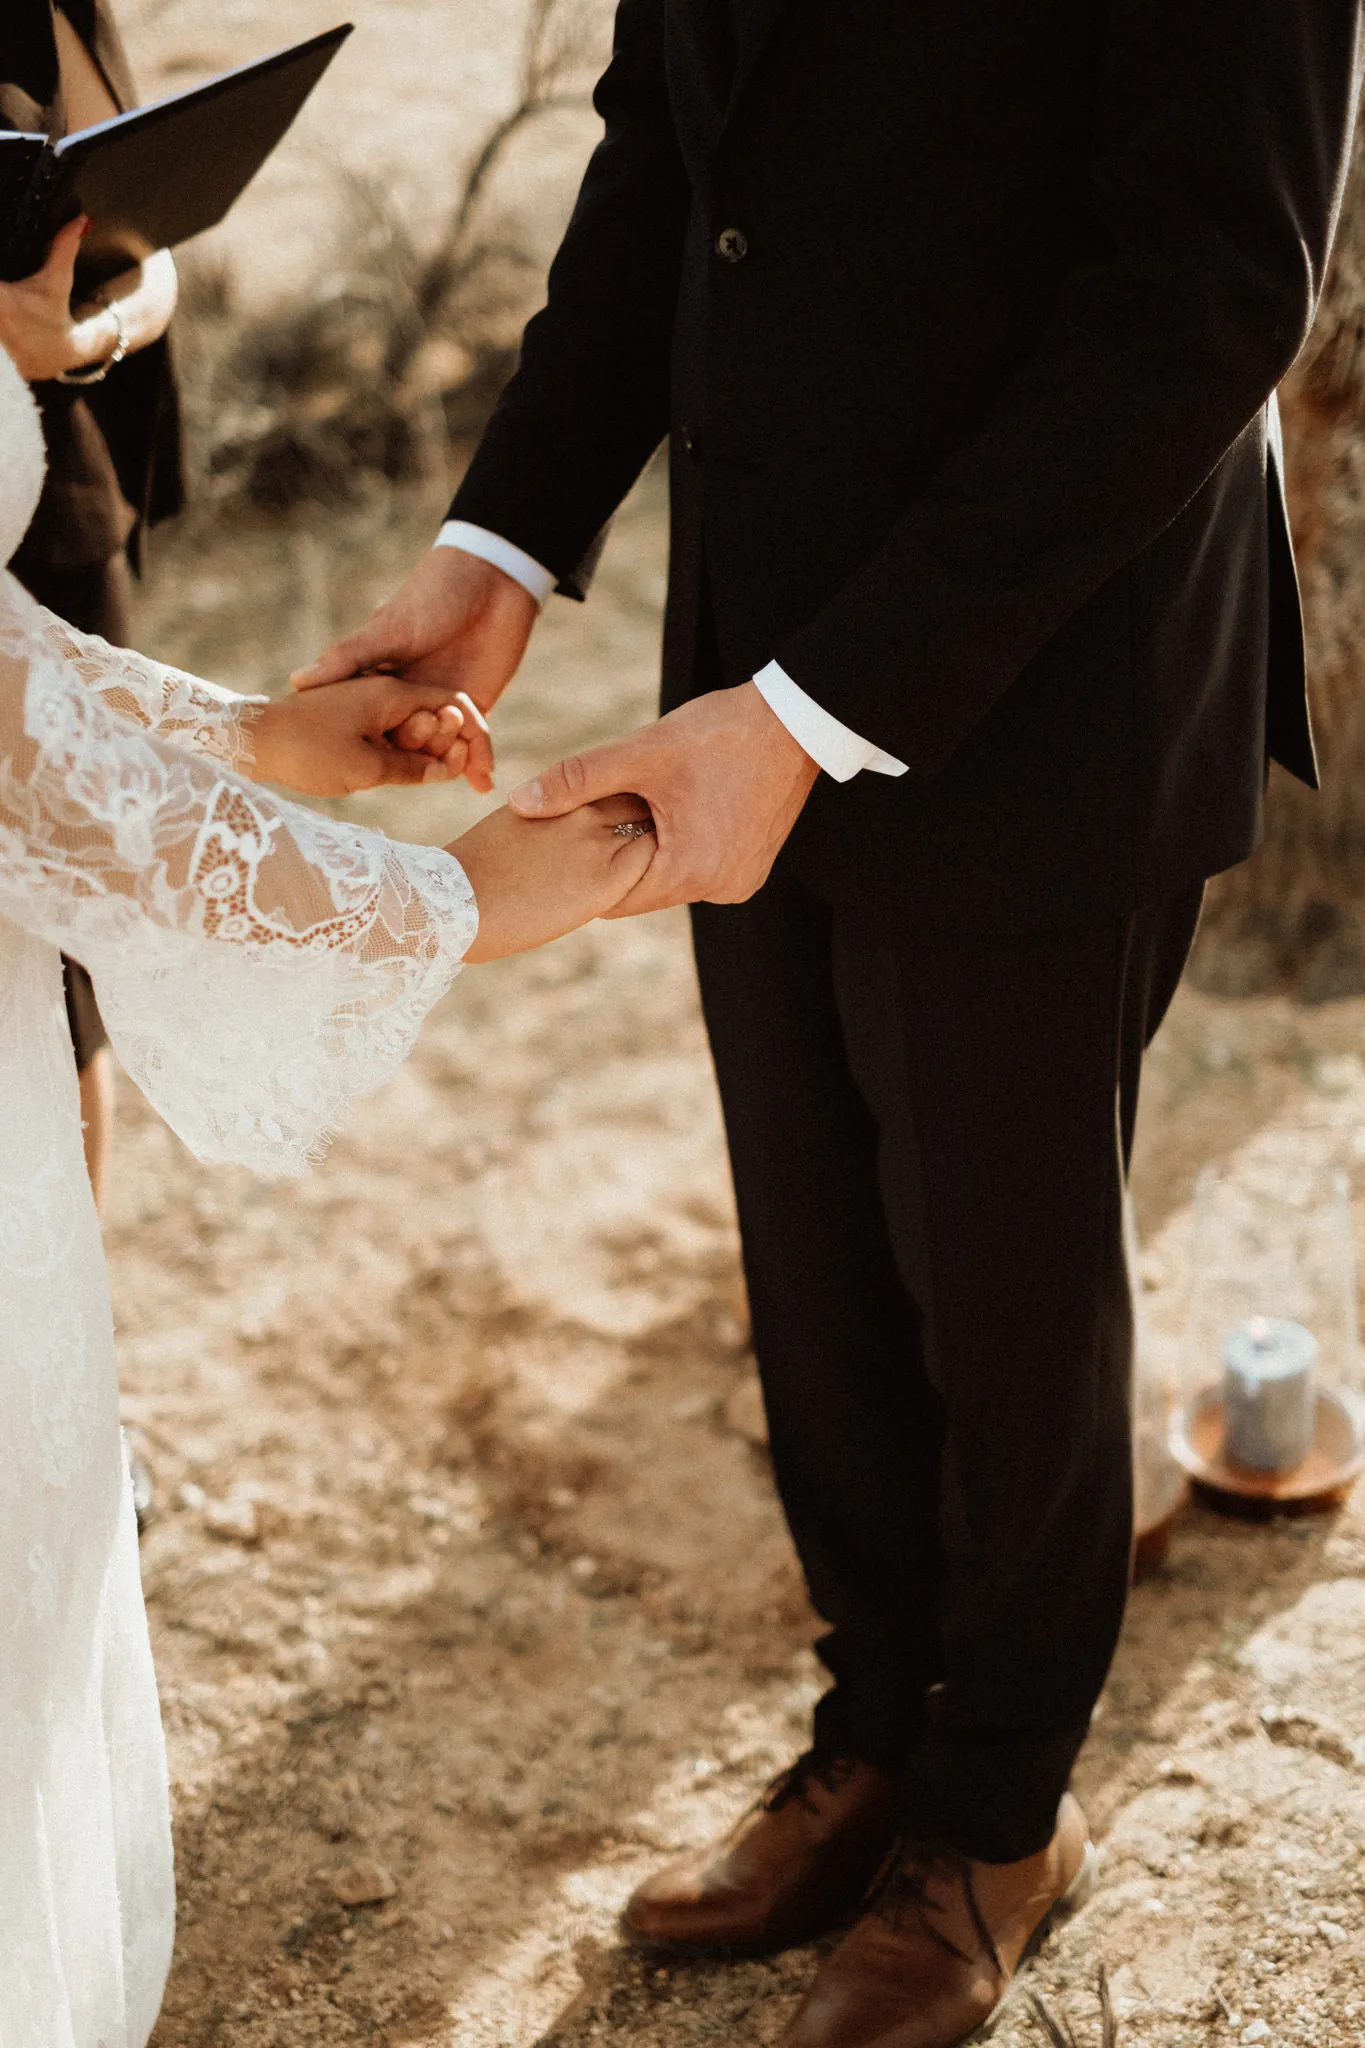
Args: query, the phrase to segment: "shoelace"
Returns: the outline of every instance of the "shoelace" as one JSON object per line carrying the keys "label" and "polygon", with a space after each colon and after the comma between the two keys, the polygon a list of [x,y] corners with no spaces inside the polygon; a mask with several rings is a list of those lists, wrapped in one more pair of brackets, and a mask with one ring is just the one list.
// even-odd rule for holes
{"label": "shoelace", "polygon": [[853,1760],[811,1749],[805,1752],[771,1782],[757,1802],[757,1809],[775,1813],[794,1799],[800,1800],[810,1810],[816,1810],[809,1796],[810,1781],[814,1779],[831,1792],[839,1790],[851,1777],[856,1767]]}
{"label": "shoelace", "polygon": [[923,1930],[944,1949],[968,1966],[972,1960],[934,1921],[933,1916],[938,1910],[928,1890],[933,1879],[961,1885],[976,1932],[1000,1978],[1008,1976],[977,1899],[969,1860],[956,1850],[903,1840],[893,1847],[870,1891],[866,1906],[895,1930],[908,1914],[914,1914]]}

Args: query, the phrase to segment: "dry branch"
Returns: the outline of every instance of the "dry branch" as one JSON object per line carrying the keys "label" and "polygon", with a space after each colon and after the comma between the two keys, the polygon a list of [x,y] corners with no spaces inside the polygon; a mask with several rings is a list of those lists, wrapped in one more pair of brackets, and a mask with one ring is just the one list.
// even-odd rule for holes
{"label": "dry branch", "polygon": [[184,300],[191,433],[201,501],[212,512],[243,504],[271,513],[353,499],[377,479],[402,483],[443,469],[449,440],[478,431],[513,363],[512,343],[536,265],[517,222],[495,216],[491,197],[515,139],[549,114],[585,107],[589,16],[580,0],[530,0],[510,105],[493,120],[471,154],[434,247],[421,250],[381,181],[350,171],[341,172],[342,220],[333,260],[299,298],[244,324],[234,311],[230,281],[223,272],[191,265]]}
{"label": "dry branch", "polygon": [[[1052,2048],[1081,2048],[1068,2016],[1064,2013],[1060,2017],[1056,2016],[1041,1995],[1035,1992],[1030,1994],[1030,2005],[1034,2016],[1045,2033]],[[1098,1969],[1097,1992],[1100,2015],[1100,2048],[1118,2048],[1118,2025],[1113,2006],[1105,1968],[1102,1962]]]}

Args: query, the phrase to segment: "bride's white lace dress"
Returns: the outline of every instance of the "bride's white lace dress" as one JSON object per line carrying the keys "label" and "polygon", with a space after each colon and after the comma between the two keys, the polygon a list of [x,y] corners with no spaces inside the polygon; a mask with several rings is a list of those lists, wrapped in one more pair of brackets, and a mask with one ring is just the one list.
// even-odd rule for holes
{"label": "bride's white lace dress", "polygon": [[[132,1508],[119,1442],[112,1325],[95,1214],[84,1170],[76,1082],[63,1011],[59,946],[90,967],[118,1057],[199,1156],[298,1172],[351,1098],[381,1084],[410,1046],[422,1015],[448,983],[476,928],[471,893],[457,862],[277,802],[232,773],[249,702],[77,634],[40,609],[0,570],[0,2048],[143,2048],[159,2006],[173,1935],[173,1889],[165,1760],[140,1586]],[[43,459],[38,421],[25,385],[0,349],[0,562],[8,561],[37,503]]]}

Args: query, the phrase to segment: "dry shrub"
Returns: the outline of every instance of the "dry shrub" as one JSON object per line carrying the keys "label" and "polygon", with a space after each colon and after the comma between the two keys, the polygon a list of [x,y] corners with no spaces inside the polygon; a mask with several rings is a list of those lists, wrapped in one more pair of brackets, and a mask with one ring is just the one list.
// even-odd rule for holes
{"label": "dry shrub", "polygon": [[1279,770],[1272,772],[1265,842],[1249,863],[1213,883],[1193,964],[1194,978],[1214,993],[1241,995],[1287,987],[1309,1002],[1365,991],[1365,436],[1365,138],[1359,136],[1338,239],[1319,312],[1305,350],[1281,389],[1290,512],[1305,609],[1310,685],[1324,786],[1316,796]]}
{"label": "dry shrub", "polygon": [[523,220],[496,205],[495,178],[515,140],[546,116],[585,105],[591,16],[584,0],[529,0],[515,97],[475,147],[434,247],[421,249],[380,182],[346,173],[331,260],[300,296],[251,319],[242,317],[227,271],[191,259],[186,265],[180,324],[187,364],[187,414],[197,502],[210,514],[246,507],[269,514],[355,502],[378,483],[407,483],[443,471],[450,442],[477,434],[512,366],[517,332],[538,272]]}

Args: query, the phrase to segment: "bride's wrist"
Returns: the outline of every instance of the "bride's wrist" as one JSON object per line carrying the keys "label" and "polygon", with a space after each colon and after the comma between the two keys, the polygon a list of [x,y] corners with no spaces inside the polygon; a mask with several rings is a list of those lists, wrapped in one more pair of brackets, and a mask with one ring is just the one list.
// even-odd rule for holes
{"label": "bride's wrist", "polygon": [[263,697],[243,699],[235,709],[236,737],[236,756],[234,764],[240,773],[252,779],[278,781],[276,753],[277,702]]}

